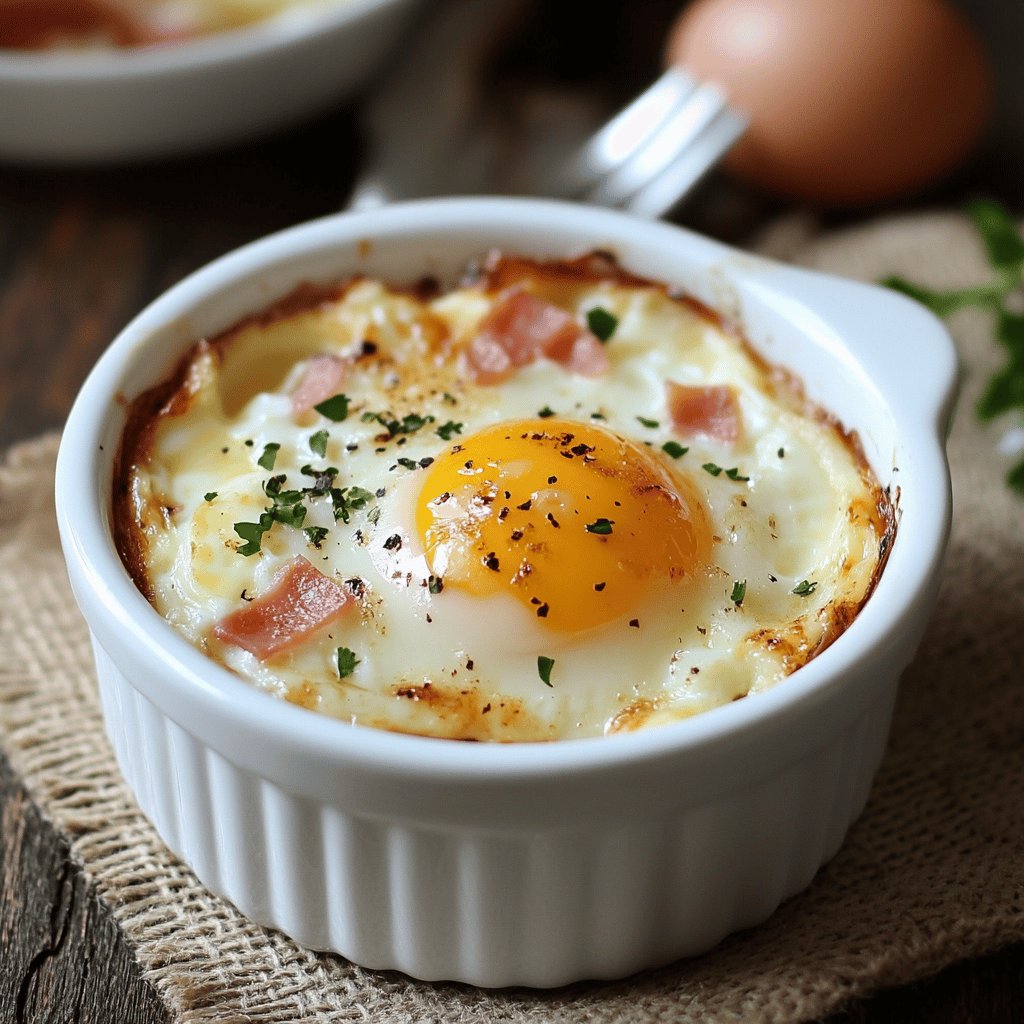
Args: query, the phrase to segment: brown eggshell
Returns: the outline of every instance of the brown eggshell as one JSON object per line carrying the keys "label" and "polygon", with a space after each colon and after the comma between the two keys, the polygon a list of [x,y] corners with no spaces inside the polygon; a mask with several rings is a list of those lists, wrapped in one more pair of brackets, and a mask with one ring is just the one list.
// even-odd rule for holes
{"label": "brown eggshell", "polygon": [[991,105],[992,81],[985,53],[964,17],[940,0],[698,0],[684,11],[668,41],[667,60],[683,65],[700,79],[718,82],[726,89],[731,105],[751,117],[749,129],[727,158],[727,167],[741,179],[779,195],[827,205],[860,205],[905,195],[933,183],[965,161],[983,134]]}

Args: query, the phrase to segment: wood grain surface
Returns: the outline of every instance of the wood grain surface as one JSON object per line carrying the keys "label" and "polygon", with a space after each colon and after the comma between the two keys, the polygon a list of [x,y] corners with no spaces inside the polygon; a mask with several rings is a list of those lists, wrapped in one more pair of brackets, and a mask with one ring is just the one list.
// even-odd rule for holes
{"label": "wood grain surface", "polygon": [[67,839],[56,832],[33,805],[4,758],[0,754],[0,1022],[80,1022],[84,1024],[107,1024],[114,1021],[162,1024],[170,1019],[150,985],[145,981],[132,952],[107,907],[90,888],[79,866],[72,861]]}
{"label": "wood grain surface", "polygon": [[[0,166],[0,448],[62,424],[76,390],[103,348],[134,314],[174,282],[218,255],[269,232],[338,209],[348,193],[361,145],[353,107],[348,107],[264,142],[200,158],[129,168],[67,171]],[[142,975],[131,948],[106,905],[92,891],[67,842],[32,803],[0,749],[0,1022],[87,1022],[91,1024],[130,1024],[169,1021],[168,1013]],[[1024,944],[980,961],[954,966],[930,981],[881,994],[829,1019],[828,1024],[1016,1024],[1024,1019]],[[612,91],[632,87],[651,68],[651,47],[643,42],[658,35],[675,4],[654,3],[625,25],[611,17],[603,26],[606,46],[626,47]],[[683,220],[720,237],[736,239],[766,207],[736,201],[686,210]],[[525,48],[525,66],[550,60],[551,25],[541,24],[534,36],[545,45]],[[1019,178],[999,168],[954,186],[964,192]],[[583,0],[574,0],[556,16],[565,27]],[[1019,193],[1003,197],[1019,204]]]}

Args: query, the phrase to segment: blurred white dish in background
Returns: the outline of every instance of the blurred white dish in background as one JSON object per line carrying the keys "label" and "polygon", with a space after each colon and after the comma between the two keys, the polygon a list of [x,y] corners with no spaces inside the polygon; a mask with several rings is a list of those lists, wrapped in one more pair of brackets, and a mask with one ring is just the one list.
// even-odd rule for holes
{"label": "blurred white dish in background", "polygon": [[292,14],[302,15],[345,3],[350,0],[73,0],[63,3],[52,0],[0,0],[0,50],[28,50],[33,51],[99,49],[177,44],[208,34],[245,27],[261,21]]}
{"label": "blurred white dish in background", "polygon": [[303,0],[276,15],[230,31],[220,31],[253,19],[261,8],[267,15],[285,6],[278,0],[217,0],[216,4],[176,3],[177,17],[184,18],[192,8],[205,11],[204,30],[215,33],[165,45],[36,50],[0,49],[0,160],[54,164],[86,163],[173,156],[236,142],[288,123],[354,91],[385,53],[420,0]]}

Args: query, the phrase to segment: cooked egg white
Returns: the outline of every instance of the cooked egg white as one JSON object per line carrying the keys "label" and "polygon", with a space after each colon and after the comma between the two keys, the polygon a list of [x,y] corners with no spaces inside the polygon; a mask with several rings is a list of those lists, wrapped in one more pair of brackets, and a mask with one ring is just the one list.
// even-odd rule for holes
{"label": "cooked egg white", "polygon": [[[849,439],[818,410],[810,408],[712,317],[658,285],[638,282],[615,272],[580,273],[581,264],[544,265],[511,260],[472,284],[429,299],[367,279],[244,325],[194,352],[186,372],[161,395],[161,409],[126,442],[126,500],[118,513],[138,555],[126,557],[137,581],[168,621],[210,656],[263,690],[348,721],[389,729],[451,738],[533,740],[599,735],[681,719],[774,685],[834,639],[869,595],[889,535],[886,502]],[[518,368],[499,384],[479,385],[466,370],[466,348],[513,273],[520,286],[585,322],[596,306],[613,317],[607,372],[587,377],[545,357]],[[353,606],[300,644],[263,659],[215,635],[216,623],[266,592],[282,567],[299,554],[349,591]],[[675,429],[665,396],[667,382],[730,386],[742,424],[734,444]],[[346,360],[343,419],[293,411],[291,397],[313,356],[326,351]],[[277,489],[302,491],[302,526],[275,521],[259,538],[259,550],[247,555],[240,525],[258,523]]]}

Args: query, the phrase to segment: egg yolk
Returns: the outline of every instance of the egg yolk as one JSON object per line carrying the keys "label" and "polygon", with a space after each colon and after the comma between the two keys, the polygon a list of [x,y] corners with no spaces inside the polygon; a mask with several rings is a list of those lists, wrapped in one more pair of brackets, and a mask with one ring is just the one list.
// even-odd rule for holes
{"label": "egg yolk", "polygon": [[516,598],[551,629],[566,632],[586,630],[622,617],[633,618],[650,599],[652,586],[663,581],[676,585],[706,566],[712,540],[708,513],[692,482],[674,472],[655,451],[596,425],[551,419],[536,419],[497,424],[466,438],[434,461],[426,475],[416,509],[416,523],[432,573],[447,587],[454,586],[475,595],[506,593]]}

